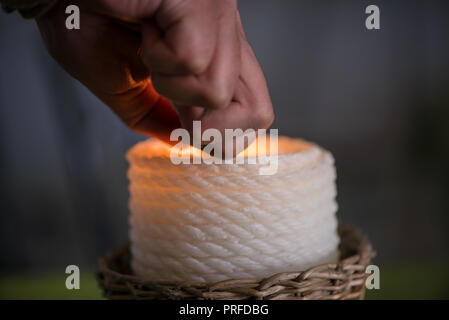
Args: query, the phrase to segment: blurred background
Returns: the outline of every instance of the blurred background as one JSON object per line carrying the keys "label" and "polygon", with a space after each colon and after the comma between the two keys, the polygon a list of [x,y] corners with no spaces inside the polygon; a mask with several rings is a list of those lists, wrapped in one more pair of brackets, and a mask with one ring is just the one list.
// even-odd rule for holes
{"label": "blurred background", "polygon": [[[375,260],[381,271],[381,289],[368,291],[368,298],[429,298],[449,298],[449,4],[445,1],[303,1],[241,0],[239,5],[246,32],[266,75],[276,114],[275,128],[283,135],[299,137],[314,141],[330,150],[337,159],[339,218],[346,223],[357,225],[369,236],[378,254]],[[80,84],[69,76],[47,55],[34,22],[22,20],[18,14],[7,15],[0,12],[0,298],[99,298],[100,294],[93,279],[99,257],[128,239],[127,186],[125,152],[136,142],[146,138],[128,130],[108,109]],[[81,268],[81,291],[65,290],[65,267],[74,263]],[[381,14],[381,30],[369,31],[365,28],[365,8],[370,4],[379,5]]]}

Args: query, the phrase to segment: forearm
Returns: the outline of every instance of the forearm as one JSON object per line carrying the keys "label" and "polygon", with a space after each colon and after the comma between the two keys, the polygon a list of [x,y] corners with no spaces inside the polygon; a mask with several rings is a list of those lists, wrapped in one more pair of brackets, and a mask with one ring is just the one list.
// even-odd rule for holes
{"label": "forearm", "polygon": [[46,13],[58,0],[0,0],[1,5],[3,10],[7,12],[12,12],[16,10],[20,12],[21,15],[25,18],[30,19],[39,17]]}

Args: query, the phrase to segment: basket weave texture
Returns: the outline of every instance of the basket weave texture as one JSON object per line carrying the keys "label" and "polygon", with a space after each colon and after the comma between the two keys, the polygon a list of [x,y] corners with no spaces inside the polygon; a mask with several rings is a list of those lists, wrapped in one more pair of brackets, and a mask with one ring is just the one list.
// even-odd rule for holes
{"label": "basket weave texture", "polygon": [[149,281],[133,275],[130,265],[131,256],[128,244],[113,252],[108,256],[99,260],[100,269],[97,275],[98,284],[102,288],[104,296],[109,299],[150,299],[237,300],[287,300],[330,299],[334,300],[353,299],[363,299],[365,291],[365,281],[368,275],[365,271],[375,254],[368,239],[354,227],[340,224],[338,231],[341,239],[340,248],[341,259],[337,264],[325,264],[316,266],[304,271],[279,273],[263,279],[232,279],[214,283],[194,282],[173,282]]}

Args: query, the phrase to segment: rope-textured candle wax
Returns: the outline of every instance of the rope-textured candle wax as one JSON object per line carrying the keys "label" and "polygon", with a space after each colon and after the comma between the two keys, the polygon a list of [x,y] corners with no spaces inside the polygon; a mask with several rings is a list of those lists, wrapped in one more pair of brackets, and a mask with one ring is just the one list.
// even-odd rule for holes
{"label": "rope-textured candle wax", "polygon": [[130,182],[130,192],[132,268],[136,274],[151,280],[164,280],[175,281],[192,280],[212,282],[228,279],[245,278],[262,278],[279,272],[300,271],[318,264],[335,262],[338,258],[338,243],[335,194],[335,169],[331,154],[314,144],[297,139],[279,137],[278,173],[271,175],[260,175],[258,171],[260,164],[223,164],[219,165],[193,164],[172,165],[169,156],[169,147],[155,139],[139,143],[129,151],[127,157],[130,164],[128,175]]}

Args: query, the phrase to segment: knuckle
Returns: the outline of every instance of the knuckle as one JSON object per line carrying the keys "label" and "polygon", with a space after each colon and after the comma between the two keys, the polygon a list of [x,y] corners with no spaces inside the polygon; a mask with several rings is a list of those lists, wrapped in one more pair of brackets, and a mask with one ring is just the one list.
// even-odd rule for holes
{"label": "knuckle", "polygon": [[205,106],[207,106],[213,109],[222,109],[226,108],[229,104],[231,99],[231,97],[226,91],[222,90],[208,90],[208,91],[204,93],[202,99],[204,102]]}
{"label": "knuckle", "polygon": [[207,70],[208,66],[208,59],[205,57],[198,55],[196,56],[185,60],[185,65],[188,70],[192,73],[197,75],[203,73]]}
{"label": "knuckle", "polygon": [[223,109],[229,106],[233,95],[233,91],[230,85],[223,83],[213,83],[210,85],[206,86],[201,95],[201,99],[203,100],[205,105],[213,109]]}
{"label": "knuckle", "polygon": [[206,56],[202,54],[194,53],[195,54],[184,55],[178,56],[178,63],[185,69],[190,73],[197,75],[204,73],[207,69],[208,68],[209,60]]}

